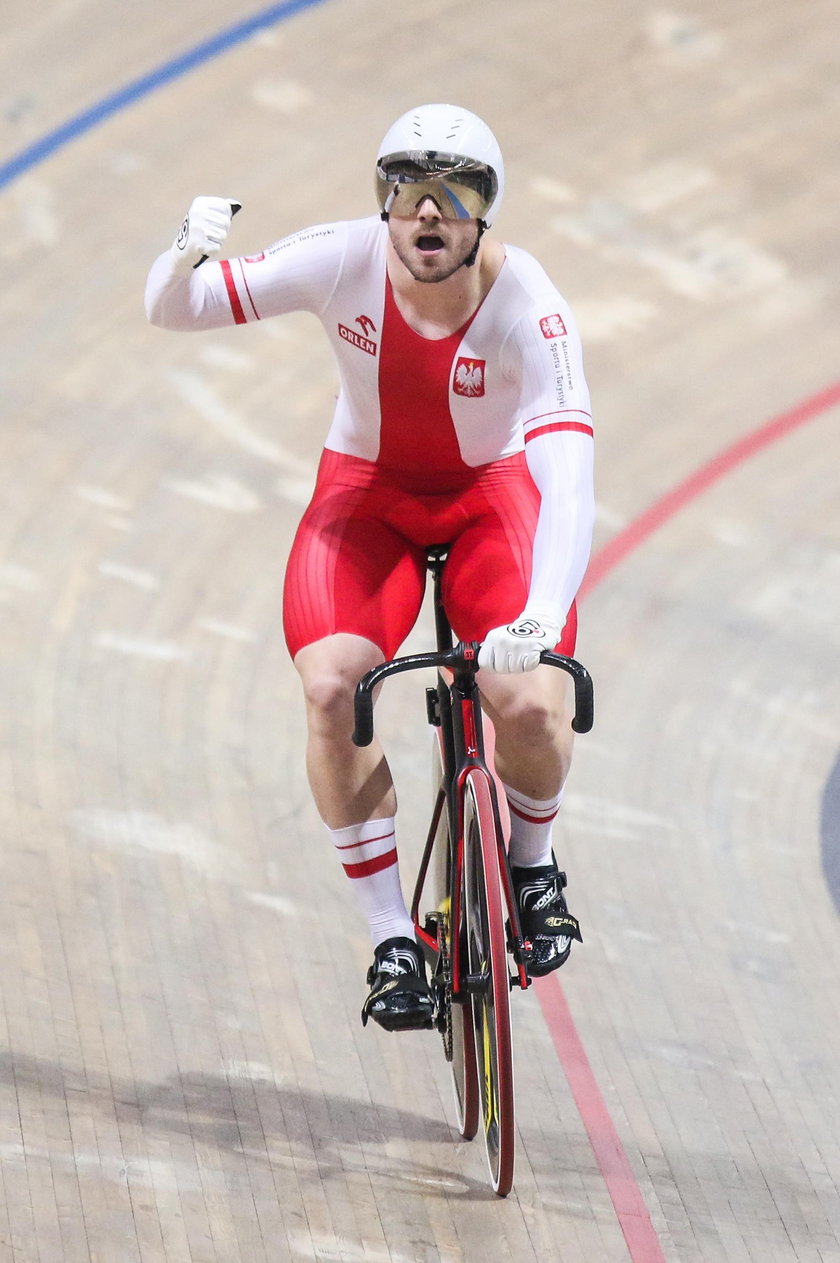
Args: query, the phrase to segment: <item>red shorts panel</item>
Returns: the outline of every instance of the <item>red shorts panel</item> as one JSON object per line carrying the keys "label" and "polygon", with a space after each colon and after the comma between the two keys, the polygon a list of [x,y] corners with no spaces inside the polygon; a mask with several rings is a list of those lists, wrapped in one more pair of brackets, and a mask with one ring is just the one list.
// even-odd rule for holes
{"label": "red shorts panel", "polygon": [[[296,533],[287,567],[284,592],[284,632],[292,657],[305,645],[338,632],[357,634],[377,644],[386,658],[394,657],[417,619],[425,593],[427,548],[437,544],[449,544],[443,584],[444,605],[458,639],[481,641],[490,629],[515,619],[525,606],[530,582],[533,539],[541,500],[522,454],[476,469],[466,485],[432,494],[405,489],[394,476],[372,463],[325,449],[321,459],[315,491]],[[573,654],[577,614],[571,608],[560,649]]]}

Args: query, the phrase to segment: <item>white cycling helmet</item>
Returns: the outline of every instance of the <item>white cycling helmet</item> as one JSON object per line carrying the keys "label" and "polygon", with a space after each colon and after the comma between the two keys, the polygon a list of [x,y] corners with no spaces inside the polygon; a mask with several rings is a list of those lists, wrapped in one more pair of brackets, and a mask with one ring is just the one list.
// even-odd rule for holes
{"label": "white cycling helmet", "polygon": [[375,181],[379,204],[385,219],[409,198],[410,214],[421,199],[430,195],[446,218],[477,218],[488,228],[496,218],[504,193],[504,168],[500,148],[492,132],[482,120],[467,110],[447,104],[428,104],[407,112],[392,125],[379,147]]}

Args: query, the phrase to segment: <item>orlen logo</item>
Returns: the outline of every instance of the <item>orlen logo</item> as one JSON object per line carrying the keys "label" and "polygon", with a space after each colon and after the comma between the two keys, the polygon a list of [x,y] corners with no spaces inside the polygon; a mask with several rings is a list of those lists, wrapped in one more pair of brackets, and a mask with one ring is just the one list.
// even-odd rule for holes
{"label": "orlen logo", "polygon": [[567,335],[567,331],[563,321],[559,314],[553,314],[540,319],[540,325],[544,339],[550,340]]}
{"label": "orlen logo", "polygon": [[339,322],[338,327],[338,331],[341,338],[371,355],[375,357],[377,353],[377,347],[376,343]]}
{"label": "orlen logo", "polygon": [[482,397],[485,392],[485,371],[486,361],[463,357],[459,357],[455,367],[453,386],[453,390],[455,394],[468,397]]}
{"label": "orlen logo", "polygon": [[245,256],[245,262],[249,263],[258,263],[264,261],[266,256],[264,251],[256,255]]}

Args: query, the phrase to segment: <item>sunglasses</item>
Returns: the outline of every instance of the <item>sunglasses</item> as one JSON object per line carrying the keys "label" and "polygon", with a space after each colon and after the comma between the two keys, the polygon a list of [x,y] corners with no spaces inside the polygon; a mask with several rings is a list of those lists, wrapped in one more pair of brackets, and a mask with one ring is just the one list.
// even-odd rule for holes
{"label": "sunglasses", "polygon": [[435,159],[416,159],[408,155],[393,156],[377,164],[376,175],[377,193],[380,207],[384,212],[402,217],[412,217],[421,203],[427,198],[432,199],[444,219],[483,219],[492,204],[498,190],[498,182],[494,172],[488,166],[453,156],[438,154]]}

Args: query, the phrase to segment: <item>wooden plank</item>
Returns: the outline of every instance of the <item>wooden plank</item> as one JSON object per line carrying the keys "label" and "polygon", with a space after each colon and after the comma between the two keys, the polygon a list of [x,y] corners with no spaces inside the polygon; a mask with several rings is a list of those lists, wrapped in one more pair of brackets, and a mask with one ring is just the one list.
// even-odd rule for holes
{"label": "wooden plank", "polygon": [[[0,1259],[5,1263],[249,1263],[338,1259],[389,1263],[626,1262],[630,1255],[585,1118],[578,1110],[535,995],[515,996],[519,1141],[515,1192],[502,1203],[488,1192],[483,1151],[455,1135],[446,1069],[435,1036],[387,1037],[358,1023],[370,945],[309,799],[302,765],[303,709],[278,622],[283,566],[315,469],[337,384],[324,337],[306,315],[190,339],[161,334],[142,318],[142,280],[196,192],[225,191],[243,199],[232,245],[246,253],[304,225],[373,211],[366,170],[391,118],[421,98],[458,96],[495,126],[507,157],[508,191],[498,233],[537,255],[573,304],[583,332],[598,429],[599,547],[718,452],[837,380],[837,101],[829,0],[805,0],[796,14],[739,0],[685,14],[600,0],[571,12],[549,3],[427,3],[422,12],[326,0],[116,114],[0,190],[3,452],[0,468],[0,791],[3,991],[0,1018]],[[584,602],[579,652],[597,681],[597,729],[579,743],[558,840],[586,941],[562,980],[574,1022],[668,1263],[839,1263],[838,914],[819,859],[824,788],[837,762],[838,408],[828,408],[703,491],[603,577]],[[4,26],[0,147],[7,158],[126,83],[252,12],[244,2],[145,6],[142,23],[95,0],[81,6],[11,4]],[[379,711],[400,794],[400,847],[407,876],[419,850],[428,790],[427,734],[415,681],[390,685]]]}

